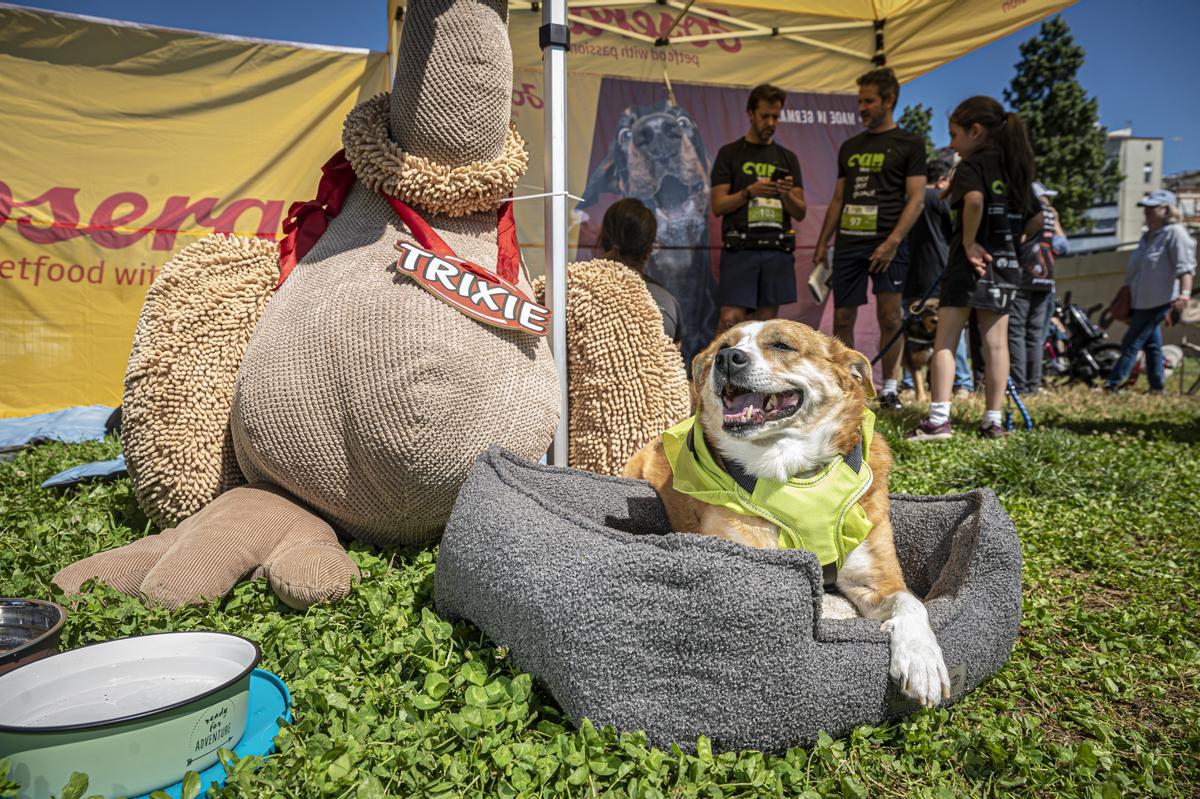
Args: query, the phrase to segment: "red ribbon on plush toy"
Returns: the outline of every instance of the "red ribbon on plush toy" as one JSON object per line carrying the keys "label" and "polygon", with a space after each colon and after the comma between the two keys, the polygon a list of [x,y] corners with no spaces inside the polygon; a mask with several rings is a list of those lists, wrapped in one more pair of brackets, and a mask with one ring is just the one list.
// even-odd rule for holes
{"label": "red ribbon on plush toy", "polygon": [[[283,224],[284,237],[280,244],[280,277],[276,289],[284,282],[296,265],[318,241],[327,228],[329,221],[338,215],[356,179],[352,168],[342,149],[324,164],[316,198],[310,201],[293,203]],[[510,283],[516,284],[519,276],[520,254],[511,202],[504,202],[498,211],[498,242],[497,275]],[[455,256],[454,252],[415,210],[399,199],[382,194],[420,245],[441,257]],[[486,278],[494,277],[488,270],[473,263],[460,261],[464,267]]]}
{"label": "red ribbon on plush toy", "polygon": [[316,199],[306,202],[295,202],[290,206],[287,218],[283,222],[284,239],[279,243],[280,259],[280,277],[276,289],[281,285],[301,258],[312,248],[326,230],[329,220],[337,216],[356,178],[344,150],[340,150],[323,165]]}

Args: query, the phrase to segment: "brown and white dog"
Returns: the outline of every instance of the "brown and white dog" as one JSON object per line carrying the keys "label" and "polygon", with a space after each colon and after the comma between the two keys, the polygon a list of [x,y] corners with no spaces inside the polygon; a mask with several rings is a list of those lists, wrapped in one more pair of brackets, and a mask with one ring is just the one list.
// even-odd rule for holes
{"label": "brown and white dog", "polygon": [[[773,320],[744,322],[723,333],[693,360],[694,387],[707,448],[724,465],[734,460],[748,475],[782,482],[817,471],[858,446],[865,402],[874,395],[870,362],[835,339],[796,322]],[[875,480],[859,501],[873,525],[865,540],[850,552],[837,575],[836,588],[865,617],[882,621],[881,630],[890,633],[891,674],[905,694],[930,707],[949,695],[949,678],[939,645],[931,629],[924,605],[906,588],[894,547],[887,484],[892,455],[884,439],[876,432],[867,459]],[[648,480],[662,498],[673,530],[712,535],[752,547],[776,548],[779,529],[769,521],[705,503],[673,489],[671,467],[660,438],[635,454],[626,467],[625,476]]]}
{"label": "brown and white dog", "polygon": [[929,298],[922,304],[915,302],[910,306],[909,315],[904,327],[905,337],[903,356],[904,366],[912,376],[917,404],[923,404],[929,400],[927,376],[934,348],[939,302],[938,298]]}

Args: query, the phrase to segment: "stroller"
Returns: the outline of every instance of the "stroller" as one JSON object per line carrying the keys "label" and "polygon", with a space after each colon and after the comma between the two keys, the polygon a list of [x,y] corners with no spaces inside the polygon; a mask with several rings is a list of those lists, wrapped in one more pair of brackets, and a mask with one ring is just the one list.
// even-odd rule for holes
{"label": "stroller", "polygon": [[1044,379],[1048,387],[1059,387],[1081,382],[1090,386],[1105,378],[1119,359],[1121,346],[1108,340],[1107,333],[1092,318],[1104,305],[1096,304],[1086,309],[1072,302],[1071,291],[1056,303],[1049,333],[1043,346]]}

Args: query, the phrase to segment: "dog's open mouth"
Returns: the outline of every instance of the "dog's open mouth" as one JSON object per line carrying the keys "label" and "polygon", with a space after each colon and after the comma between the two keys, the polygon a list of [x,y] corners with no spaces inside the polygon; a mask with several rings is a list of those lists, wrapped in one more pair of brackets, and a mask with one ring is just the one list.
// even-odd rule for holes
{"label": "dog's open mouth", "polygon": [[744,427],[750,425],[759,425],[789,417],[796,413],[801,404],[802,394],[798,389],[778,393],[748,392],[733,386],[728,386],[722,394],[724,427]]}
{"label": "dog's open mouth", "polygon": [[692,192],[691,188],[673,175],[665,175],[661,180],[655,198],[657,207],[667,209],[674,208],[687,202]]}

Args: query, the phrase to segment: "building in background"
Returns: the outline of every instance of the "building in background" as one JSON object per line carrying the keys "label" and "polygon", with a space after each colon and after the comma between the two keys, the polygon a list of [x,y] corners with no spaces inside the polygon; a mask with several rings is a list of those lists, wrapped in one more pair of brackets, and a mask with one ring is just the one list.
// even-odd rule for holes
{"label": "building in background", "polygon": [[1108,249],[1135,244],[1141,236],[1144,224],[1144,213],[1136,203],[1148,193],[1163,187],[1163,138],[1134,136],[1130,127],[1109,132],[1106,148],[1108,157],[1117,164],[1121,182],[1113,195],[1101,198],[1085,212],[1085,217],[1092,223],[1091,230],[1075,232],[1070,238],[1071,252],[1083,252]]}
{"label": "building in background", "polygon": [[1200,170],[1191,170],[1163,177],[1163,187],[1176,193],[1179,201],[1179,209],[1190,232],[1195,238],[1200,232]]}

